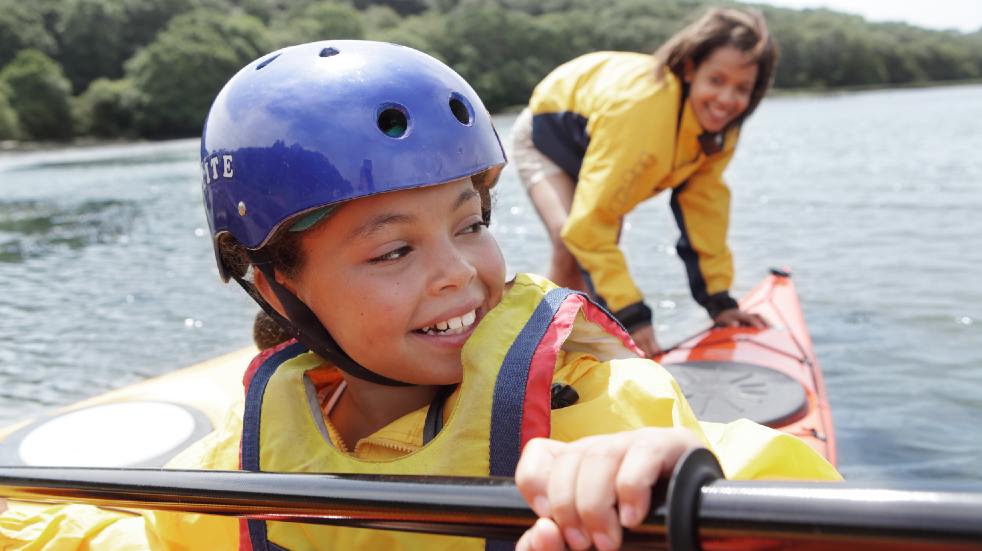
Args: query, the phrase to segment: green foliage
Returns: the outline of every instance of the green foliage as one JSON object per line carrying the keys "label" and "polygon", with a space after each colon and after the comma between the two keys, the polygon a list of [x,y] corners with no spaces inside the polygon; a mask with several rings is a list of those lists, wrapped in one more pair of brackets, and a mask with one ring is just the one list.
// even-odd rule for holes
{"label": "green foliage", "polygon": [[134,122],[139,96],[132,82],[126,79],[116,80],[98,79],[93,81],[83,95],[79,97],[77,104],[79,126],[84,134],[101,137],[120,137],[129,136],[134,133]]}
{"label": "green foliage", "polygon": [[11,93],[9,87],[0,80],[0,140],[9,140],[18,138],[20,134],[18,117],[16,112],[11,105],[8,99]]}
{"label": "green foliage", "polygon": [[29,3],[18,0],[0,0],[0,68],[10,62],[20,50],[31,48],[39,50],[49,55],[53,55],[57,49],[54,37],[46,28],[43,13]]}
{"label": "green foliage", "polygon": [[20,50],[17,55],[0,73],[0,82],[4,82],[10,92],[9,102],[18,115],[21,130],[29,139],[67,139],[73,135],[73,128],[70,105],[71,85],[60,66],[43,52],[32,49]]}
{"label": "green foliage", "polygon": [[426,0],[353,0],[354,6],[359,10],[364,10],[374,6],[385,6],[390,8],[399,14],[405,16],[419,14],[426,10],[429,6]]}
{"label": "green foliage", "polygon": [[271,43],[266,29],[257,18],[239,13],[229,13],[210,10],[196,10],[174,18],[152,43],[137,53],[126,65],[126,74],[132,81],[139,95],[139,108],[135,122],[141,135],[155,137],[184,136],[199,133],[212,100],[225,82],[241,67],[271,49]]}
{"label": "green foliage", "polygon": [[394,28],[398,26],[403,18],[395,11],[387,6],[371,6],[361,12],[361,19],[367,32],[380,31]]}
{"label": "green foliage", "polygon": [[[435,53],[461,74],[479,93],[490,110],[526,102],[534,86],[558,63],[568,58],[563,37],[552,27],[527,14],[490,5],[469,9],[457,9],[442,20],[442,30],[428,37]],[[440,27],[439,21],[432,21],[433,26]],[[538,52],[534,56],[528,52]]]}
{"label": "green foliage", "polygon": [[[709,5],[733,5],[724,0],[543,0],[0,0],[0,70],[25,48],[40,51],[60,63],[76,93],[86,90],[75,102],[80,131],[101,136],[138,135],[147,138],[197,134],[214,94],[239,67],[276,47],[320,39],[363,38],[393,42],[420,49],[450,64],[472,84],[491,110],[525,103],[535,84],[555,66],[585,52],[600,50],[652,51]],[[901,24],[871,24],[855,16],[824,10],[791,10],[760,5],[782,54],[776,73],[778,88],[823,88],[904,84],[982,77],[982,31],[968,34],[932,31]],[[32,55],[11,70],[20,84],[0,96],[0,137],[16,134],[29,138],[62,136],[73,128],[58,66]],[[44,113],[58,113],[56,125],[40,124],[46,115],[36,108],[37,99],[23,91],[32,77],[54,100]]]}
{"label": "green foliage", "polygon": [[360,39],[364,37],[364,30],[359,12],[348,5],[325,3],[319,3],[308,6],[297,15],[289,19],[275,21],[273,28],[273,40],[277,47],[328,39]]}
{"label": "green foliage", "polygon": [[57,25],[57,30],[61,43],[60,61],[65,68],[67,75],[76,91],[81,91],[94,79],[101,76],[117,78],[122,75],[122,64],[126,57],[122,31],[125,27],[122,8],[118,3],[112,3],[101,0],[66,0],[62,13]]}

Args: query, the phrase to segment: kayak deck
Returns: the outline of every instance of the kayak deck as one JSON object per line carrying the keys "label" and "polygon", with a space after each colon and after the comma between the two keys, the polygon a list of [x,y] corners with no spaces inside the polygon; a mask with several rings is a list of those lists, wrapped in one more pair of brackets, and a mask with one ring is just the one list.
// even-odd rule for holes
{"label": "kayak deck", "polygon": [[728,422],[744,417],[800,437],[835,465],[836,461],[834,430],[822,374],[802,312],[795,287],[788,273],[779,269],[774,271],[740,301],[741,309],[761,315],[771,325],[767,329],[713,327],[685,340],[656,359],[675,376],[696,414],[702,421]]}

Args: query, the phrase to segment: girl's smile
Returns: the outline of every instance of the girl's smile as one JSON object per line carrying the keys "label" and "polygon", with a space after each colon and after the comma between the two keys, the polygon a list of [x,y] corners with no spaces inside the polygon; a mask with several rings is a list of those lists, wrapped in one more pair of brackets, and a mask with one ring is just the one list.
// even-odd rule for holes
{"label": "girl's smile", "polygon": [[504,262],[496,243],[483,221],[481,197],[468,177],[445,184],[381,194],[349,201],[312,229],[306,231],[300,243],[305,261],[294,279],[285,278],[283,283],[310,307],[342,348],[359,364],[386,377],[418,385],[442,385],[460,383],[463,374],[459,352],[485,314],[500,301],[505,279]]}
{"label": "girl's smile", "polygon": [[701,127],[708,132],[719,132],[747,110],[758,72],[758,67],[747,54],[732,46],[719,47],[705,58],[698,67],[686,66],[685,79],[690,86],[689,99],[696,117]]}

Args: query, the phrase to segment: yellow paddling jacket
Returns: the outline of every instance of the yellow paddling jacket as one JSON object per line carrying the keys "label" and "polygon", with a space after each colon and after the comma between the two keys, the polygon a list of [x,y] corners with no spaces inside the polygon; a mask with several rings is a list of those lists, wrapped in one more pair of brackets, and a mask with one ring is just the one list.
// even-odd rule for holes
{"label": "yellow paddling jacket", "polygon": [[[522,445],[536,435],[564,441],[648,426],[687,426],[718,455],[728,478],[838,479],[835,469],[798,438],[743,420],[724,425],[698,422],[673,378],[655,362],[640,358],[625,332],[608,314],[581,295],[559,288],[536,276],[519,275],[496,308],[486,315],[462,350],[463,381],[449,401],[442,429],[424,446],[421,435],[429,413],[425,407],[394,422],[369,438],[410,450],[402,455],[385,454],[382,446],[356,446],[353,455],[338,450],[332,443],[307,373],[323,364],[319,358],[294,344],[260,357],[249,374],[244,415],[231,415],[227,426],[185,452],[170,465],[179,468],[233,469],[240,463],[245,470],[353,473],[484,476],[512,474]],[[178,550],[251,549],[305,549],[466,550],[497,549],[501,544],[477,539],[274,522],[246,522],[200,514],[145,513],[142,524],[119,513],[85,507],[29,509],[19,506],[0,517],[0,546],[6,549],[169,549]],[[552,383],[571,385],[579,396],[572,405],[552,403]],[[70,515],[85,514],[83,526]]]}
{"label": "yellow paddling jacket", "polygon": [[721,135],[703,132],[677,78],[667,70],[659,80],[653,55],[619,52],[601,52],[584,55],[556,68],[535,89],[529,104],[533,115],[532,138],[536,148],[565,170],[577,182],[572,206],[561,236],[586,276],[587,284],[629,330],[651,323],[651,310],[644,304],[642,293],[632,279],[618,241],[623,217],[641,202],[665,190],[672,190],[671,207],[680,231],[677,250],[685,265],[693,298],[714,317],[720,311],[738,306],[729,293],[733,277],[732,257],[726,242],[731,195],[721,176],[734,152],[739,130],[734,128]]}

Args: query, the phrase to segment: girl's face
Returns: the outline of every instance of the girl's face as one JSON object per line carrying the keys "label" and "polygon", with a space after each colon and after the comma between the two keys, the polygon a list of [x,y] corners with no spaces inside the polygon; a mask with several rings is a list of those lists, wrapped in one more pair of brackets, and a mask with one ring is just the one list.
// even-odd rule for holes
{"label": "girl's face", "polygon": [[689,61],[685,67],[685,81],[690,84],[689,99],[696,117],[701,127],[707,132],[720,132],[728,124],[741,115],[748,107],[758,72],[758,67],[747,54],[732,46],[725,46],[716,49],[696,68]]}
{"label": "girl's face", "polygon": [[282,282],[310,307],[341,346],[355,361],[372,371],[397,380],[422,385],[454,384],[462,381],[461,349],[483,316],[501,300],[505,277],[505,263],[496,242],[482,221],[480,197],[468,178],[441,185],[386,193],[352,201],[338,209],[300,239],[306,262],[295,279]]}

